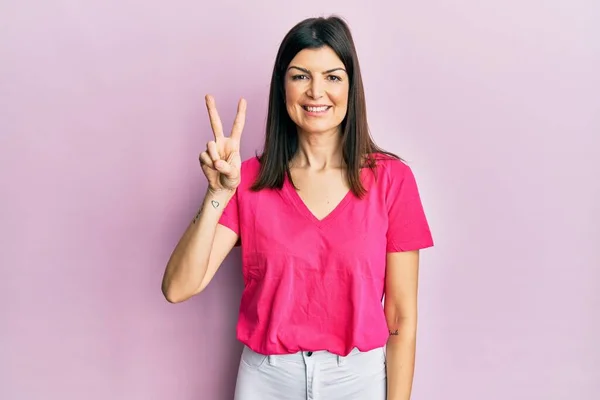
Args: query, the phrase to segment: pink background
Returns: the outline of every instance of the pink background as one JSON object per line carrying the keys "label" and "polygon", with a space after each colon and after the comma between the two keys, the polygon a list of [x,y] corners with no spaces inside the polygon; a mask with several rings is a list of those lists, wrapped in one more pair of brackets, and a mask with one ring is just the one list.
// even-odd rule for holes
{"label": "pink background", "polygon": [[205,293],[184,304],[170,305],[161,297],[160,280],[170,252],[199,205],[205,185],[196,157],[211,135],[203,102],[204,93],[214,93],[227,129],[231,126],[238,96],[245,96],[250,104],[242,151],[245,159],[261,148],[269,79],[278,44],[289,27],[305,17],[336,12],[347,18],[354,32],[364,74],[372,134],[381,145],[405,157],[416,172],[437,246],[423,253],[420,295],[420,322],[414,400],[596,400],[600,398],[600,98],[600,4],[595,0],[553,0],[374,2],[327,1],[326,6],[307,2],[175,1],[108,0],[12,1],[0,4],[0,324],[0,398],[4,400],[158,400],[231,400],[240,348],[234,334],[241,284],[238,250],[233,252]]}

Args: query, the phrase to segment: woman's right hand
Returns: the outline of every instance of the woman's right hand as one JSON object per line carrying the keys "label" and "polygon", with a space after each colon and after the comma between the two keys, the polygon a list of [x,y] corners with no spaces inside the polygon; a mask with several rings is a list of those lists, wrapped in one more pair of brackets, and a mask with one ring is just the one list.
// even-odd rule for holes
{"label": "woman's right hand", "polygon": [[207,143],[206,151],[202,152],[199,156],[201,167],[208,181],[209,187],[209,191],[216,193],[227,191],[234,192],[241,181],[241,174],[240,139],[245,124],[246,102],[243,98],[238,102],[238,107],[231,134],[228,138],[224,136],[222,124],[217,111],[214,98],[208,94],[206,97],[206,104],[212,129],[214,136],[214,140]]}

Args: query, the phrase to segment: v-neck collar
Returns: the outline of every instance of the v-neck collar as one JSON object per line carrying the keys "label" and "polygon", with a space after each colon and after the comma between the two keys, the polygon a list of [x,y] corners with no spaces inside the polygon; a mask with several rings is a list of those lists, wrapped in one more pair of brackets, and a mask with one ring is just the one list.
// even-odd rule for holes
{"label": "v-neck collar", "polygon": [[[334,209],[321,219],[317,218],[314,214],[308,207],[295,188],[287,175],[286,174],[283,187],[285,192],[296,208],[296,209],[310,221],[317,226],[321,228],[336,219],[354,197],[353,191],[349,189],[340,202],[336,205]],[[362,174],[362,168],[361,170],[361,176]]]}

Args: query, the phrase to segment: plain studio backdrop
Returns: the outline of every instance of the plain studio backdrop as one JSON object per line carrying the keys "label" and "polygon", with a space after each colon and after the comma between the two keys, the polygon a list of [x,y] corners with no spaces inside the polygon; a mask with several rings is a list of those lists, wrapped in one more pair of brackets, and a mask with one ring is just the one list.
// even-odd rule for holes
{"label": "plain studio backdrop", "polygon": [[414,400],[596,400],[600,398],[600,145],[600,5],[596,0],[554,0],[375,2],[331,0],[325,4],[268,0],[252,2],[175,0],[170,2],[131,0],[2,0],[0,7],[0,398],[4,400],[231,400],[241,346],[236,340],[235,327],[242,286],[239,249],[234,250],[204,293],[183,304],[169,305],[160,292],[161,276],[172,249],[199,206],[206,187],[197,158],[211,135],[203,95],[214,94],[226,129],[230,129],[239,96],[248,99],[248,117],[242,145],[244,159],[262,149],[269,81],[277,48],[285,33],[304,17],[336,13],[347,19],[354,33],[364,77],[371,130],[376,142],[406,159],[416,174],[436,245],[423,252],[420,283],[420,312]]}

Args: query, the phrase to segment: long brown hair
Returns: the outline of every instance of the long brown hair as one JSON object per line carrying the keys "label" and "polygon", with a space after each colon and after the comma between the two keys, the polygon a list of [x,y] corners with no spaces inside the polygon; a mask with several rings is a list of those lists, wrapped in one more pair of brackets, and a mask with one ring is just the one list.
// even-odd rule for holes
{"label": "long brown hair", "polygon": [[282,188],[286,175],[292,181],[288,165],[298,148],[298,135],[295,123],[291,119],[285,107],[284,81],[287,68],[294,57],[303,49],[314,49],[328,46],[334,51],[344,64],[349,77],[349,88],[347,113],[342,123],[342,153],[346,171],[346,177],[348,185],[355,196],[362,197],[366,191],[360,179],[360,171],[364,166],[374,170],[377,154],[399,159],[399,157],[378,147],[371,137],[367,121],[366,103],[362,79],[355,45],[348,25],[339,16],[308,18],[294,26],[284,37],[277,54],[271,78],[265,140],[263,153],[258,158],[260,162],[260,171],[251,189],[256,191],[266,188]]}

